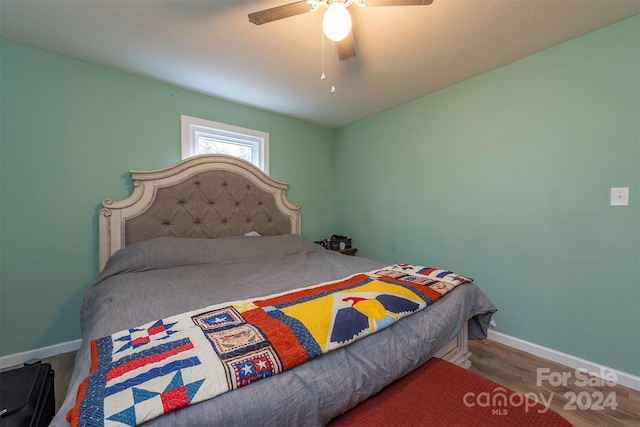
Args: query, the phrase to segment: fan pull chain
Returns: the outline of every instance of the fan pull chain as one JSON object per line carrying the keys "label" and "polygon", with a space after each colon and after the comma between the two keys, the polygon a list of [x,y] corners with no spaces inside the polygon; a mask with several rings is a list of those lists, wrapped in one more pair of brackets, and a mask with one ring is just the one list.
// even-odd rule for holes
{"label": "fan pull chain", "polygon": [[[332,82],[330,92],[331,94],[335,94],[336,90],[335,86],[334,85],[335,81],[334,64],[335,60],[331,60],[330,70],[331,78]],[[332,49],[332,56],[335,57],[335,53],[334,51],[335,49]],[[336,44],[335,42],[332,42],[332,46],[335,48]]]}
{"label": "fan pull chain", "polygon": [[321,42],[322,49],[321,47],[322,68],[322,72],[320,78],[321,81],[324,81],[326,77],[324,71],[324,60],[325,50],[324,35],[321,30],[321,36],[322,44]]}
{"label": "fan pull chain", "polygon": [[[326,79],[325,70],[325,37],[323,32],[321,30],[321,41],[322,39],[321,46],[321,55],[322,69],[321,73],[320,80],[323,81]],[[336,90],[334,84],[331,85],[330,93],[333,94],[337,91]],[[331,63],[330,68],[331,66],[330,75],[334,76],[333,75],[333,61],[331,61]],[[335,45],[335,43],[332,44]]]}

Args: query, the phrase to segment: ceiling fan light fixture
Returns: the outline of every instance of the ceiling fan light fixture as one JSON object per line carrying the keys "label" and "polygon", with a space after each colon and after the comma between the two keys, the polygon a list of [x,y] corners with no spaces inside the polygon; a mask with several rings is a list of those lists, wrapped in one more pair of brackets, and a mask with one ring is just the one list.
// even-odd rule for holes
{"label": "ceiling fan light fixture", "polygon": [[349,33],[351,29],[351,23],[352,25],[351,17],[345,6],[342,2],[337,1],[330,4],[329,5],[323,17],[323,32],[331,41],[339,41],[345,38]]}

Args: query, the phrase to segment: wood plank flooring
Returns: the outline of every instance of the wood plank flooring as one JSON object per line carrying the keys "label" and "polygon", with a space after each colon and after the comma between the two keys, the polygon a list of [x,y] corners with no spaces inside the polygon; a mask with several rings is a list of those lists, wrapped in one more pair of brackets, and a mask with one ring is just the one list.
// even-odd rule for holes
{"label": "wood plank flooring", "polygon": [[[620,385],[608,385],[602,380],[595,377],[586,378],[580,373],[576,374],[575,369],[550,361],[490,340],[476,341],[470,340],[469,345],[472,364],[470,370],[491,380],[522,394],[535,393],[539,402],[550,400],[552,409],[577,427],[588,426],[640,426],[640,392]],[[538,376],[540,376],[540,385],[538,385]]]}
{"label": "wood plank flooring", "polygon": [[[472,353],[471,359],[472,363],[471,371],[483,376],[499,384],[524,394],[533,393],[547,401],[551,400],[551,408],[577,427],[598,426],[619,426],[640,427],[640,392],[618,385],[576,386],[575,370],[550,361],[490,340],[469,341],[469,348]],[[55,374],[56,410],[60,407],[67,389],[74,364],[76,351],[44,359],[44,361],[52,364]],[[552,386],[549,380],[541,381],[541,386],[537,385],[538,368],[549,370],[547,374],[557,376],[566,373],[572,374],[565,385]],[[603,410],[594,410],[580,409],[578,404],[592,406],[596,403],[596,392],[601,392],[605,398],[612,392],[617,407],[612,409],[603,401]],[[571,392],[576,396],[575,409],[571,409]]]}

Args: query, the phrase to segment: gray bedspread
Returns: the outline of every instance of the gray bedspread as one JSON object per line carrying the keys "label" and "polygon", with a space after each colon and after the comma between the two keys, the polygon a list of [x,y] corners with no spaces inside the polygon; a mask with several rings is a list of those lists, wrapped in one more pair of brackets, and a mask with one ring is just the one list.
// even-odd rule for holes
{"label": "gray bedspread", "polygon": [[[325,249],[296,234],[270,237],[243,237],[211,239],[159,238],[136,244],[119,251],[110,259],[97,281],[85,294],[81,315],[83,341],[78,354],[67,397],[52,425],[67,425],[66,412],[73,407],[78,384],[90,373],[90,340],[158,319],[223,302],[262,296],[332,280],[386,265],[359,257],[346,256]],[[423,363],[456,335],[468,319],[470,338],[485,338],[490,316],[496,309],[478,287],[469,283],[461,285],[431,306],[355,343],[331,352],[293,369],[155,419],[144,425],[165,426],[258,426],[323,425]]]}

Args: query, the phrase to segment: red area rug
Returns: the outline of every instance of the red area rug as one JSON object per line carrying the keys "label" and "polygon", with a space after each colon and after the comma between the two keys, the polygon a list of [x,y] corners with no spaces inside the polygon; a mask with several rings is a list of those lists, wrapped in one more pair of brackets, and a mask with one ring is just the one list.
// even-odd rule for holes
{"label": "red area rug", "polygon": [[[543,404],[539,393],[536,400],[524,396],[463,368],[438,358],[432,358],[423,365],[331,422],[329,426],[333,427],[346,426],[364,426],[368,427],[389,426],[470,426],[475,427],[486,426],[497,427],[530,426],[541,427],[572,426],[569,422]],[[549,403],[549,396],[542,397]]]}

